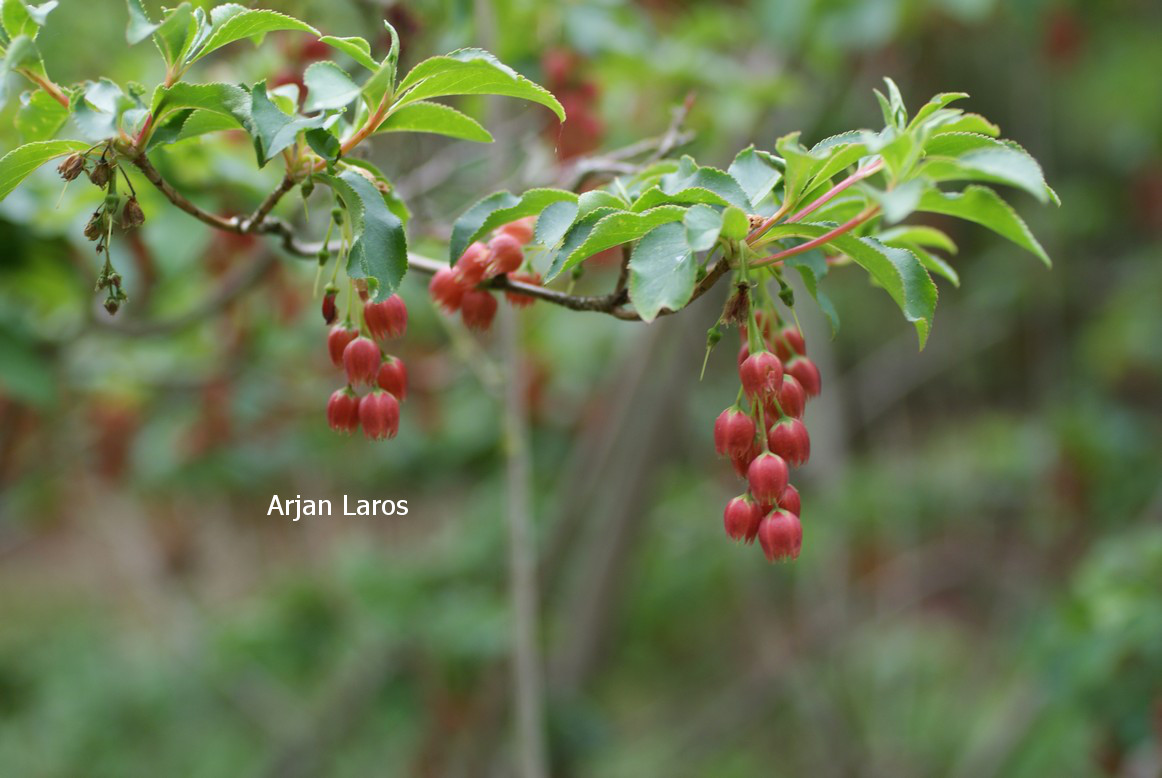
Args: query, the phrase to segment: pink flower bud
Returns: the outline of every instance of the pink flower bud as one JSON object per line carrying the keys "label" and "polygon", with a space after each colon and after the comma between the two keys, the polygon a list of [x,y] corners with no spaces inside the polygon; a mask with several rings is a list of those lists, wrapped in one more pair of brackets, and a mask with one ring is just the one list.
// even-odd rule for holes
{"label": "pink flower bud", "polygon": [[328,424],[334,431],[350,434],[359,428],[359,398],[348,386],[333,393],[328,402],[326,412]]}
{"label": "pink flower bud", "polygon": [[821,377],[817,366],[808,358],[804,356],[797,356],[788,362],[786,370],[795,377],[802,386],[808,398],[818,396],[821,390]]}
{"label": "pink flower bud", "polygon": [[387,356],[380,366],[377,377],[378,386],[394,396],[401,402],[406,398],[407,388],[407,374],[406,367],[403,361],[393,356]]}
{"label": "pink flower bud", "polygon": [[443,268],[435,273],[429,285],[429,294],[444,312],[450,314],[459,310],[464,292],[466,287],[461,284],[455,271],[451,268]]}
{"label": "pink flower bud", "polygon": [[465,325],[470,329],[478,331],[487,331],[490,327],[498,307],[497,299],[488,292],[483,290],[473,289],[465,292],[461,304],[461,315]]}
{"label": "pink flower bud", "polygon": [[375,390],[362,398],[359,402],[358,415],[366,437],[373,440],[392,438],[397,434],[399,421],[399,406],[395,397],[385,391]]}
{"label": "pink flower bud", "polygon": [[783,509],[776,509],[761,519],[758,531],[758,539],[768,561],[795,559],[799,556],[802,542],[802,529],[799,517]]}
{"label": "pink flower bud", "polygon": [[[779,405],[784,415],[796,418],[801,418],[805,410],[806,396],[802,386],[792,375],[786,374],[783,378],[782,386],[777,395]],[[767,410],[773,418],[778,418],[778,411],[772,406]]]}
{"label": "pink flower bud", "polygon": [[[531,306],[536,300],[536,298],[517,292],[509,291],[505,291],[505,297],[508,303],[514,307],[521,308]],[[543,281],[539,273],[513,273],[509,275],[509,280],[518,281],[528,284],[540,286]]]}
{"label": "pink flower bud", "polygon": [[788,484],[777,502],[779,508],[781,508],[797,516],[801,516],[801,499],[798,490],[792,485]]}
{"label": "pink flower bud", "polygon": [[810,454],[810,441],[807,428],[800,419],[787,417],[779,421],[771,427],[768,433],[768,445],[771,452],[783,458],[790,467],[800,467],[808,461]]}
{"label": "pink flower bud", "polygon": [[716,420],[714,429],[715,447],[718,454],[724,456],[743,455],[751,449],[755,438],[756,427],[751,417],[736,406],[732,406],[721,413]]}
{"label": "pink flower bud", "polygon": [[489,249],[484,243],[474,242],[468,247],[455,264],[455,269],[459,282],[465,286],[474,286],[484,278],[487,268],[489,257]]}
{"label": "pink flower bud", "polygon": [[370,302],[364,304],[364,320],[373,338],[380,340],[402,337],[406,331],[407,321],[407,308],[402,298],[397,295],[392,295],[387,300],[378,303]]}
{"label": "pink flower bud", "polygon": [[358,331],[352,328],[338,324],[329,331],[327,340],[328,350],[331,360],[336,367],[343,367],[343,354],[348,344],[358,336]]}
{"label": "pink flower bud", "polygon": [[762,512],[758,505],[754,503],[748,494],[733,498],[727,505],[724,512],[724,526],[727,533],[733,540],[745,540],[751,543],[757,534],[759,523],[762,517]]}
{"label": "pink flower bud", "polygon": [[524,260],[522,245],[516,238],[509,234],[502,232],[492,239],[489,243],[488,275],[504,274],[514,272],[520,268]]}
{"label": "pink flower bud", "polygon": [[761,454],[752,461],[747,470],[747,478],[750,491],[755,500],[764,506],[773,505],[786,487],[788,483],[788,467],[782,458],[769,452]]}
{"label": "pink flower bud", "polygon": [[805,341],[799,329],[791,324],[781,330],[775,343],[775,351],[777,356],[785,362],[792,359],[795,355],[802,355],[806,353]]}
{"label": "pink flower bud", "polygon": [[361,336],[351,341],[344,350],[342,361],[347,374],[349,383],[353,385],[366,384],[373,385],[376,380],[381,360],[381,354],[379,346],[373,341],[365,337]]}
{"label": "pink flower bud", "polygon": [[773,353],[763,350],[747,357],[739,367],[739,376],[745,393],[753,399],[761,399],[772,395],[778,390],[783,378],[783,365]]}
{"label": "pink flower bud", "polygon": [[497,231],[502,234],[507,234],[517,240],[520,245],[526,245],[532,241],[534,237],[534,229],[535,217],[530,216],[504,225]]}

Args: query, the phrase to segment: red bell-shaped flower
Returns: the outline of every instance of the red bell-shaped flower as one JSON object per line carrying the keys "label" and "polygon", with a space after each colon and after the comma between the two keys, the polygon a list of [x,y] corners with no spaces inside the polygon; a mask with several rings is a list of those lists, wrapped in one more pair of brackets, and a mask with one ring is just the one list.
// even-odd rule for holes
{"label": "red bell-shaped flower", "polygon": [[381,354],[379,346],[373,341],[365,337],[361,336],[351,341],[343,351],[343,364],[347,374],[349,383],[354,385],[375,383],[381,360]]}
{"label": "red bell-shaped flower", "polygon": [[739,376],[745,393],[753,399],[757,398],[762,399],[770,396],[777,392],[783,379],[783,365],[773,353],[765,350],[749,355],[739,367]]}
{"label": "red bell-shaped flower", "polygon": [[800,467],[808,461],[810,454],[810,441],[807,428],[800,419],[787,417],[772,425],[768,433],[768,445],[771,451],[783,458],[790,467]]}
{"label": "red bell-shaped flower", "polygon": [[752,418],[737,406],[732,406],[721,413],[715,421],[714,431],[715,447],[718,454],[724,456],[732,456],[744,454],[750,450],[754,442],[756,427]]}
{"label": "red bell-shaped flower", "polygon": [[435,273],[429,284],[429,293],[432,298],[444,312],[450,314],[459,310],[465,287],[460,281],[455,271],[451,268],[443,268]]}
{"label": "red bell-shaped flower", "polygon": [[334,392],[328,402],[326,412],[328,424],[333,430],[350,434],[359,428],[359,398],[350,387],[345,387]]}
{"label": "red bell-shaped flower", "polygon": [[777,395],[779,408],[769,407],[768,412],[775,418],[779,418],[778,412],[780,408],[784,415],[796,418],[801,418],[805,410],[806,400],[806,393],[801,385],[793,375],[784,374],[782,385]]}
{"label": "red bell-shaped flower", "polygon": [[461,302],[461,315],[465,325],[470,329],[478,331],[485,331],[489,329],[498,307],[497,299],[489,292],[478,289],[472,289],[465,292]]}
{"label": "red bell-shaped flower", "polygon": [[787,465],[782,458],[769,452],[764,452],[752,461],[747,470],[747,478],[751,494],[761,505],[769,506],[774,504],[787,486],[789,474]]}
{"label": "red bell-shaped flower", "polygon": [[406,303],[397,295],[392,295],[388,299],[378,303],[370,302],[364,304],[364,320],[373,338],[377,340],[383,340],[402,337],[406,331],[408,317]]}
{"label": "red bell-shaped flower", "polygon": [[489,249],[483,242],[474,242],[468,247],[455,264],[456,275],[461,284],[468,287],[474,286],[482,280],[486,273],[489,260]]}
{"label": "red bell-shaped flower", "polygon": [[821,390],[821,375],[816,365],[808,358],[804,356],[798,356],[787,362],[786,371],[796,378],[805,391],[808,398],[818,396]]}
{"label": "red bell-shaped flower", "polygon": [[363,397],[359,402],[359,420],[363,428],[365,436],[370,439],[377,440],[388,438],[392,438],[397,434],[399,421],[399,406],[395,397],[388,393],[380,390],[375,390]]}
{"label": "red bell-shaped flower", "polygon": [[379,367],[377,378],[378,386],[394,396],[401,402],[406,398],[407,388],[407,374],[406,367],[403,361],[393,356],[387,356]]}
{"label": "red bell-shaped flower", "polygon": [[520,268],[524,260],[522,245],[515,237],[510,234],[502,232],[494,237],[489,243],[488,275],[504,274],[514,272]]}
{"label": "red bell-shaped flower", "polygon": [[742,495],[731,499],[724,510],[724,526],[727,533],[733,540],[745,540],[750,543],[757,534],[759,523],[762,517],[762,512],[758,505],[747,495]]}
{"label": "red bell-shaped flower", "polygon": [[348,344],[358,336],[357,330],[345,325],[338,325],[329,330],[327,341],[328,351],[331,360],[336,367],[343,367],[343,354]]}
{"label": "red bell-shaped flower", "polygon": [[783,509],[776,509],[762,518],[759,525],[758,534],[759,542],[768,561],[796,559],[800,553],[802,541],[802,529],[799,517]]}
{"label": "red bell-shaped flower", "polygon": [[797,516],[801,516],[801,498],[797,489],[789,483],[777,501],[777,506]]}
{"label": "red bell-shaped flower", "polygon": [[534,231],[535,217],[529,216],[506,224],[499,228],[498,232],[502,234],[507,234],[516,239],[521,246],[526,245],[532,241],[534,236]]}

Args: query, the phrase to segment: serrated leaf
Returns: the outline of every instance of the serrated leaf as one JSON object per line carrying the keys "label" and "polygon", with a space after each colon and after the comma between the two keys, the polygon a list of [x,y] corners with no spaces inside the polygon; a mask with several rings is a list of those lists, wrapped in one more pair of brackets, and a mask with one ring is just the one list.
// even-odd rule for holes
{"label": "serrated leaf", "polygon": [[248,129],[254,142],[259,167],[263,166],[275,155],[295,142],[297,134],[302,131],[322,126],[327,121],[327,117],[321,114],[313,117],[294,117],[283,112],[267,96],[265,83],[260,82],[254,86],[251,92],[250,116]]}
{"label": "serrated leaf", "polygon": [[782,169],[778,167],[769,153],[758,151],[752,145],[738,153],[726,171],[740,186],[752,205],[759,202],[771,192],[782,176]]}
{"label": "serrated leaf", "polygon": [[965,99],[969,97],[968,93],[962,92],[950,92],[946,93],[940,93],[932,97],[927,104],[922,107],[908,125],[909,130],[914,129],[935,113],[943,109],[948,105],[958,100]]}
{"label": "serrated leaf", "polygon": [[361,66],[373,72],[380,66],[371,56],[371,46],[366,39],[354,36],[348,37],[322,36],[320,41],[344,53]]}
{"label": "serrated leaf", "polygon": [[580,204],[568,201],[561,201],[550,205],[543,210],[536,221],[534,232],[535,241],[543,246],[553,247],[558,244],[572,225],[578,216]]}
{"label": "serrated leaf", "polygon": [[716,243],[723,227],[723,212],[706,205],[695,205],[687,210],[682,220],[685,231],[686,240],[691,250],[697,252],[710,250]]}
{"label": "serrated leaf", "polygon": [[132,99],[125,95],[120,86],[108,79],[103,78],[96,82],[90,82],[85,88],[81,98],[75,101],[73,107],[73,121],[84,137],[92,141],[98,141],[117,135],[119,121],[123,113],[136,105]]}
{"label": "serrated leaf", "polygon": [[935,181],[976,180],[1010,185],[1027,191],[1043,203],[1051,199],[1051,194],[1040,166],[1033,157],[1017,144],[974,133],[950,132],[930,138],[925,145],[925,151],[929,156],[922,166],[922,174]]}
{"label": "serrated leaf", "polygon": [[387,118],[379,127],[377,132],[405,131],[410,132],[427,132],[470,141],[490,143],[494,141],[490,133],[474,119],[456,109],[437,103],[421,101],[402,106],[392,111]]}
{"label": "serrated leaf", "polygon": [[505,191],[493,193],[474,204],[454,223],[449,244],[449,257],[452,264],[460,257],[470,244],[495,228],[524,217],[540,213],[553,202],[578,202],[576,193],[554,189],[533,189],[525,192],[519,197]]}
{"label": "serrated leaf", "polygon": [[966,132],[984,135],[995,138],[1000,135],[1000,127],[978,114],[972,113],[966,113],[956,119],[950,120],[931,130],[932,137],[942,134],[957,132]]}
{"label": "serrated leaf", "polygon": [[69,153],[83,151],[89,148],[89,144],[82,141],[70,140],[51,140],[35,142],[23,145],[5,154],[0,160],[0,200],[4,199],[24,179],[42,165],[52,159]]}
{"label": "serrated leaf", "polygon": [[578,218],[582,218],[598,208],[610,208],[621,210],[626,209],[626,203],[619,197],[605,190],[597,189],[580,194],[578,201]]}
{"label": "serrated leaf", "polygon": [[571,268],[593,255],[605,250],[637,240],[656,227],[666,223],[681,221],[687,210],[680,206],[661,206],[641,213],[619,211],[608,214],[596,222],[584,241],[567,252],[560,252],[561,262],[555,262],[545,280],[550,281],[562,272]]}
{"label": "serrated leaf", "polygon": [[4,74],[10,71],[23,70],[41,76],[45,75],[44,65],[38,48],[32,38],[26,35],[21,35],[11,40],[8,46],[3,66],[0,70],[0,78],[4,78]]}
{"label": "serrated leaf", "polygon": [[721,198],[720,204],[735,206],[749,211],[752,205],[746,193],[736,180],[726,172],[707,166],[699,166],[690,156],[682,156],[677,171],[662,176],[659,180],[658,185],[662,192],[668,195],[676,196],[689,190],[708,190]]}
{"label": "serrated leaf", "polygon": [[35,40],[48,15],[59,3],[55,0],[51,0],[39,5],[29,5],[22,0],[3,0],[3,4],[0,8],[0,20],[10,39],[14,39],[22,35],[26,35],[31,39]]}
{"label": "serrated leaf", "polygon": [[671,193],[666,193],[658,186],[654,186],[641,194],[633,203],[629,209],[635,212],[642,212],[662,205],[673,204],[689,205],[700,204],[727,206],[731,204],[727,199],[709,189],[698,187],[687,188]]}
{"label": "serrated leaf", "polygon": [[993,231],[1034,254],[1048,266],[1052,264],[1049,257],[1023,221],[1009,205],[989,188],[975,185],[967,187],[962,193],[944,193],[933,190],[925,193],[921,199],[918,210],[948,215],[974,222]]}
{"label": "serrated leaf", "polygon": [[[921,348],[925,345],[931,326],[937,298],[936,286],[917,257],[907,250],[886,246],[871,238],[857,238],[847,233],[834,238],[826,245],[832,249],[841,251],[866,270],[878,285],[885,289],[916,328]],[[769,234],[778,237],[803,237],[812,239],[820,237],[833,228],[830,224],[782,224],[773,228]]]}
{"label": "serrated leaf", "polygon": [[191,4],[186,1],[165,13],[152,38],[167,64],[173,67],[181,62],[192,44],[197,31],[197,26]]}
{"label": "serrated leaf", "polygon": [[611,214],[624,212],[619,208],[601,206],[578,218],[568,229],[559,243],[548,251],[548,266],[544,275],[547,280],[557,276],[563,269],[565,259],[575,250],[585,242],[597,223],[605,217]]}
{"label": "serrated leaf", "polygon": [[372,301],[382,301],[394,294],[407,271],[408,264],[406,239],[401,219],[389,209],[382,194],[361,172],[348,169],[336,176],[323,174],[317,177],[332,187],[338,197],[343,201],[355,235],[348,257],[347,272],[350,278],[368,278]]}
{"label": "serrated leaf", "polygon": [[179,82],[169,87],[159,86],[154,92],[151,102],[151,110],[156,118],[160,120],[170,112],[185,109],[197,109],[211,112],[232,118],[238,126],[245,127],[249,119],[252,97],[244,88],[233,84],[217,83],[194,84],[186,82]]}
{"label": "serrated leaf", "polygon": [[20,108],[15,115],[15,125],[25,142],[49,140],[58,132],[68,119],[69,114],[68,109],[43,90],[38,89],[22,95]]}
{"label": "serrated leaf", "polygon": [[882,191],[871,187],[867,189],[873,201],[877,203],[881,210],[886,224],[894,224],[901,221],[915,211],[925,190],[930,188],[930,184],[920,179],[912,179],[886,191]]}
{"label": "serrated leaf", "polygon": [[332,162],[338,159],[342,149],[340,140],[336,137],[332,131],[320,127],[307,130],[304,134],[305,139],[310,147],[322,158],[328,162]]}
{"label": "serrated leaf", "polygon": [[922,225],[902,225],[896,227],[880,231],[878,237],[882,242],[891,245],[895,242],[906,242],[943,250],[953,254],[957,253],[958,248],[953,240],[944,232],[933,227]]}
{"label": "serrated leaf", "polygon": [[810,170],[810,180],[806,188],[810,190],[831,183],[831,179],[841,172],[854,165],[861,159],[869,153],[866,143],[860,142],[830,144],[822,148],[820,143],[811,149],[812,156],[822,160]]}
{"label": "serrated leaf", "polygon": [[805,287],[829,322],[833,336],[838,332],[840,324],[838,313],[833,303],[820,287],[821,280],[828,273],[828,264],[820,251],[810,251],[790,258],[783,263],[784,267],[793,268],[799,273]]}
{"label": "serrated leaf", "polygon": [[642,237],[632,252],[629,264],[630,275],[628,289],[630,299],[643,321],[650,322],[664,309],[678,310],[687,304],[692,297],[696,282],[697,265],[693,252],[687,244],[684,227],[677,223],[668,223],[656,227]]}
{"label": "serrated leaf", "polygon": [[886,245],[911,251],[926,269],[947,279],[955,286],[959,287],[960,283],[959,276],[953,267],[942,258],[930,252],[919,244],[897,240],[895,241],[881,241]]}
{"label": "serrated leaf", "polygon": [[141,0],[127,0],[128,18],[126,37],[128,44],[134,45],[150,37],[158,28],[160,24],[150,22]]}
{"label": "serrated leaf", "polygon": [[171,112],[166,120],[151,133],[146,149],[150,151],[157,147],[178,142],[214,132],[236,129],[240,126],[238,121],[229,115],[205,110],[187,108]]}
{"label": "serrated leaf", "polygon": [[342,68],[330,61],[313,62],[305,71],[303,78],[307,93],[303,108],[304,112],[311,113],[318,111],[344,108],[360,95],[361,89]]}
{"label": "serrated leaf", "polygon": [[226,4],[214,8],[211,14],[211,30],[209,35],[190,59],[191,63],[224,46],[241,39],[257,37],[276,31],[297,31],[316,35],[320,34],[315,28],[297,19],[275,11],[260,9],[250,9],[234,4]]}
{"label": "serrated leaf", "polygon": [[508,96],[526,100],[546,106],[555,113],[560,121],[566,120],[564,110],[555,97],[547,90],[516,72],[487,51],[469,48],[425,60],[416,65],[401,82],[397,90],[399,105],[442,96],[477,94]]}

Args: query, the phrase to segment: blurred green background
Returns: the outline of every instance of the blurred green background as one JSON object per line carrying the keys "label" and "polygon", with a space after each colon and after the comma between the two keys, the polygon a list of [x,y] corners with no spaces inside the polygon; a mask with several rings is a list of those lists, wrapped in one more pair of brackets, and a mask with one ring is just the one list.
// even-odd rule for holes
{"label": "blurred green background", "polygon": [[[815,455],[799,476],[806,544],[796,564],[776,566],[724,537],[720,509],[741,488],[711,445],[712,420],[737,392],[733,347],[716,350],[700,383],[703,338],[723,298],[713,292],[687,312],[646,326],[536,305],[521,316],[528,364],[552,776],[1162,776],[1162,44],[1162,6],[1151,0],[851,0],[384,2],[270,2],[334,35],[365,35],[382,54],[382,17],[400,28],[406,64],[460,45],[484,45],[558,94],[572,120],[559,132],[542,109],[511,101],[464,102],[499,138],[491,148],[416,136],[377,140],[372,154],[413,207],[412,244],[436,256],[455,216],[485,192],[552,182],[568,156],[615,148],[665,131],[672,108],[693,92],[691,149],[703,163],[725,166],[739,148],[801,128],[807,141],[880,121],[871,88],[890,75],[914,108],[938,91],[957,91],[1040,159],[1065,205],[1047,210],[1020,194],[1014,200],[1057,263],[1051,272],[990,233],[953,223],[962,289],[946,285],[926,352],[886,296],[857,273],[832,273],[825,282],[843,321],[835,339],[805,294],[798,309],[825,391],[806,412]],[[147,228],[116,248],[131,300],[111,324],[91,291],[98,264],[80,230],[100,194],[42,172],[0,207],[0,776],[487,776],[512,774],[504,477],[498,402],[485,379],[499,358],[495,336],[471,337],[432,310],[419,275],[404,281],[412,322],[400,352],[413,376],[398,439],[383,445],[335,436],[324,424],[325,399],[342,381],[327,359],[310,264],[266,253],[274,247],[223,239],[143,190]],[[126,49],[122,2],[62,0],[38,41],[57,82],[104,76],[154,86],[162,71],[149,44]],[[250,209],[279,175],[255,172],[246,144],[195,142],[161,160],[183,191],[222,212]],[[293,80],[305,64],[302,38],[271,36],[261,49],[238,44],[200,67],[192,79]],[[407,517],[267,518],[272,497],[408,499]],[[0,148],[18,143],[11,120],[22,85],[13,82],[0,122]],[[206,318],[197,309],[230,283],[244,291]],[[609,268],[588,272],[581,289],[612,284]]]}

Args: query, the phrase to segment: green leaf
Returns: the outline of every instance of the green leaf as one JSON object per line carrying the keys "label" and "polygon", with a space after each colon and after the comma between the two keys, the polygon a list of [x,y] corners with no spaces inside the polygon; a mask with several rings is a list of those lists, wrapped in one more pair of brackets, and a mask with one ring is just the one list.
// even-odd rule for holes
{"label": "green leaf", "polygon": [[197,25],[190,2],[184,2],[175,8],[167,12],[154,34],[153,39],[167,64],[175,67],[183,60],[193,41],[197,31]]}
{"label": "green leaf", "polygon": [[690,249],[697,252],[710,250],[716,243],[723,227],[723,211],[702,204],[693,206],[687,210],[683,218],[686,239]]}
{"label": "green leaf", "polygon": [[878,203],[881,209],[885,223],[892,224],[899,222],[915,211],[923,194],[930,186],[926,181],[919,179],[912,179],[891,189],[884,191],[870,187],[866,188],[873,200]]}
{"label": "green leaf", "polygon": [[0,70],[0,79],[9,71],[22,70],[41,76],[45,75],[44,65],[38,48],[32,38],[26,35],[21,35],[11,40],[8,46],[3,66]]}
{"label": "green leaf", "polygon": [[559,243],[577,218],[580,206],[579,202],[561,201],[549,205],[540,215],[537,220],[534,233],[536,242],[544,246],[553,247]]}
{"label": "green leaf", "polygon": [[978,114],[968,112],[957,119],[951,120],[931,130],[931,136],[955,132],[966,132],[985,135],[994,138],[1000,136],[1000,128],[996,125]]}
{"label": "green leaf", "polygon": [[127,0],[128,14],[128,22],[126,32],[126,40],[131,46],[148,38],[157,30],[160,25],[149,20],[141,0]]}
{"label": "green leaf", "polygon": [[313,117],[292,117],[281,110],[268,98],[265,83],[260,82],[254,86],[251,92],[251,103],[249,125],[248,129],[254,142],[259,167],[263,166],[275,155],[295,142],[297,134],[302,131],[322,126],[327,121],[327,117],[320,115]]}
{"label": "green leaf", "polygon": [[215,7],[211,13],[211,31],[208,37],[190,59],[191,63],[224,46],[241,39],[258,37],[274,31],[297,31],[316,35],[320,34],[315,28],[295,18],[270,10],[250,9],[234,4],[226,4]]}
{"label": "green leaf", "polygon": [[124,94],[120,86],[108,79],[103,78],[96,82],[90,82],[86,87],[80,99],[74,101],[73,110],[73,121],[84,137],[93,141],[101,140],[115,136],[118,131],[118,124],[123,113],[137,105],[133,99]]}
{"label": "green leaf", "polygon": [[928,251],[918,244],[902,241],[894,241],[890,242],[884,241],[885,245],[908,250],[915,254],[923,266],[931,272],[937,273],[952,282],[954,286],[959,287],[960,283],[959,276],[953,267],[940,257]]}
{"label": "green leaf", "polygon": [[352,80],[349,75],[336,64],[329,61],[321,61],[310,64],[304,72],[304,84],[308,91],[303,108],[304,112],[311,113],[318,111],[343,108],[359,96],[362,88]]}
{"label": "green leaf", "polygon": [[366,39],[359,37],[346,37],[322,36],[320,41],[344,53],[360,65],[373,72],[380,66],[371,56],[371,46]]}
{"label": "green leaf", "polygon": [[799,273],[803,281],[804,286],[815,301],[829,322],[833,336],[838,332],[840,324],[838,313],[832,301],[820,288],[820,282],[828,271],[828,265],[821,251],[810,251],[790,258],[784,261],[784,267],[793,268]]}
{"label": "green leaf", "polygon": [[740,209],[734,206],[729,206],[723,212],[723,224],[721,233],[723,237],[732,240],[742,240],[748,235],[750,227],[748,217],[746,213]]}
{"label": "green leaf", "polygon": [[571,268],[591,256],[607,249],[637,240],[656,227],[666,223],[681,221],[687,210],[680,206],[666,205],[640,213],[625,211],[612,212],[596,222],[584,241],[567,252],[560,251],[561,261],[556,261],[545,280],[550,281],[562,272]]}
{"label": "green leaf", "polygon": [[448,106],[431,102],[417,102],[402,106],[391,112],[387,118],[379,127],[377,132],[403,131],[414,132],[428,132],[471,141],[488,143],[493,141],[491,134],[475,120],[463,113]]}
{"label": "green leaf", "polygon": [[29,5],[22,0],[3,0],[3,4],[0,8],[0,20],[10,39],[14,39],[22,35],[26,35],[31,39],[35,40],[48,15],[59,3],[55,0],[50,0],[40,5]]}
{"label": "green leaf", "polygon": [[563,201],[575,203],[579,200],[576,194],[568,191],[555,189],[533,189],[525,192],[519,197],[505,191],[496,192],[475,203],[454,223],[449,245],[450,262],[455,263],[471,243],[496,228],[521,218],[539,213],[551,204]]}
{"label": "green leaf", "polygon": [[389,209],[380,191],[360,171],[349,169],[336,176],[323,174],[317,177],[332,187],[338,197],[343,201],[354,232],[354,239],[348,256],[347,273],[352,278],[367,278],[373,301],[383,301],[396,292],[407,270],[408,263],[406,239],[401,219]]}
{"label": "green leaf", "polygon": [[663,309],[678,310],[687,304],[692,297],[696,282],[697,265],[693,252],[687,244],[685,231],[682,225],[668,222],[653,229],[643,236],[632,252],[629,264],[630,275],[628,289],[630,299],[643,321],[653,321]]}
{"label": "green leaf", "polygon": [[949,215],[979,224],[995,232],[1034,254],[1049,267],[1052,261],[1024,222],[1009,205],[989,188],[975,185],[967,187],[962,193],[944,193],[933,190],[922,195],[918,210]]}
{"label": "green leaf", "polygon": [[150,136],[147,146],[147,152],[159,146],[166,145],[214,132],[239,128],[239,122],[227,114],[198,109],[182,109],[170,113],[167,119],[154,130]]}
{"label": "green leaf", "polygon": [[[922,349],[930,331],[937,298],[936,286],[916,256],[906,250],[886,246],[871,238],[856,238],[848,233],[834,238],[826,245],[833,250],[841,251],[866,270],[876,282],[886,290],[904,313],[906,319],[914,323]],[[815,239],[825,234],[834,227],[823,224],[782,224],[773,228],[770,234],[776,237],[789,237],[794,236]]]}
{"label": "green leaf", "polygon": [[90,146],[86,142],[73,140],[52,140],[28,143],[9,152],[0,159],[0,200],[4,199],[20,182],[42,165],[52,159],[69,153],[83,151]]}
{"label": "green leaf", "polygon": [[340,140],[336,137],[332,131],[320,127],[307,130],[303,136],[310,147],[327,162],[333,162],[338,159],[341,154],[342,148]]}
{"label": "green leaf", "polygon": [[578,219],[599,208],[611,208],[619,210],[625,210],[626,203],[619,197],[605,190],[595,189],[581,194],[578,201],[579,208],[578,213]]}
{"label": "green leaf", "polygon": [[925,152],[929,157],[922,166],[922,174],[935,181],[976,180],[1010,185],[1027,191],[1043,203],[1052,199],[1052,194],[1044,178],[1043,172],[1036,160],[1017,144],[974,133],[950,132],[931,137],[925,145]]}
{"label": "green leaf", "polygon": [[948,105],[958,100],[964,99],[969,97],[968,93],[962,92],[951,92],[947,93],[940,93],[931,98],[917,113],[908,126],[909,130],[916,128],[928,118]]}
{"label": "green leaf", "polygon": [[752,205],[759,202],[771,192],[782,176],[782,170],[774,161],[772,155],[767,152],[757,151],[752,145],[738,153],[726,171],[740,186]]}
{"label": "green leaf", "polygon": [[662,176],[659,181],[661,192],[674,197],[691,189],[708,190],[721,197],[721,205],[732,205],[749,211],[752,205],[746,193],[737,181],[727,173],[712,167],[700,166],[690,156],[683,156],[679,162],[679,168],[675,172]]}
{"label": "green leaf", "polygon": [[895,242],[906,242],[943,250],[953,254],[957,253],[958,249],[954,241],[944,232],[933,227],[921,225],[904,225],[881,231],[877,236],[882,242],[891,245]]}
{"label": "green leaf", "polygon": [[237,85],[222,83],[195,84],[184,82],[179,82],[169,87],[159,86],[154,92],[151,102],[151,111],[159,121],[171,112],[183,109],[197,109],[232,118],[238,127],[244,127],[248,124],[250,116],[251,96],[247,90]]}
{"label": "green leaf", "polygon": [[548,267],[545,274],[546,279],[553,278],[561,272],[566,258],[577,248],[583,244],[601,219],[611,214],[624,212],[621,209],[603,206],[596,208],[583,216],[578,217],[568,229],[558,245],[554,245],[548,253]]}
{"label": "green leaf", "polygon": [[487,51],[469,48],[456,51],[422,61],[409,72],[398,87],[399,105],[441,96],[476,94],[508,96],[535,102],[547,107],[555,113],[560,121],[565,121],[564,109],[549,91],[522,76]]}
{"label": "green leaf", "polygon": [[68,109],[43,90],[38,89],[33,91],[24,93],[21,97],[21,106],[15,117],[15,124],[25,142],[49,140],[57,133],[67,120],[69,115]]}
{"label": "green leaf", "polygon": [[811,155],[820,161],[809,168],[810,178],[806,188],[808,191],[831,183],[831,179],[848,168],[852,166],[869,153],[866,143],[860,142],[828,143],[833,139],[828,139],[812,148]]}
{"label": "green leaf", "polygon": [[727,206],[732,205],[727,199],[709,189],[700,187],[691,187],[667,194],[658,186],[654,186],[641,194],[633,203],[629,209],[635,212],[642,212],[662,205],[673,204],[689,205],[700,204]]}

